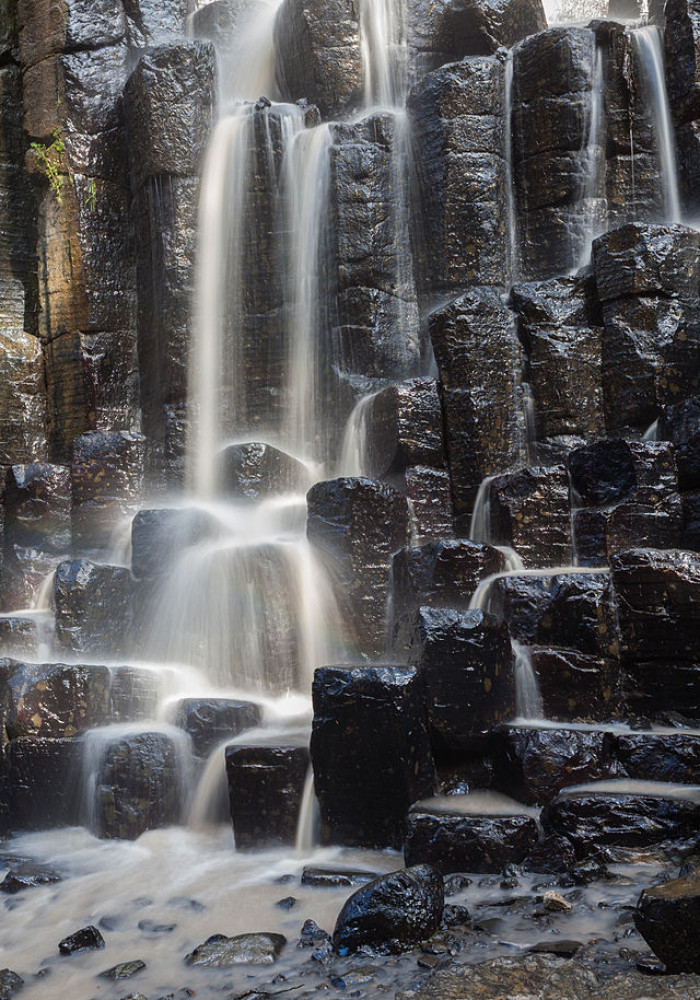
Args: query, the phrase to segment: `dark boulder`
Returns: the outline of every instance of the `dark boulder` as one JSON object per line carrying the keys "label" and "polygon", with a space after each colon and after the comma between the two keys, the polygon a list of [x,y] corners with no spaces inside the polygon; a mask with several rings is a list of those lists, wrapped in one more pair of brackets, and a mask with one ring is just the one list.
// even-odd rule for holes
{"label": "dark boulder", "polygon": [[634,916],[634,921],[638,931],[655,953],[663,962],[667,973],[700,973],[700,952],[698,930],[700,923],[700,872],[696,870],[668,882],[655,885],[643,891],[639,899]]}
{"label": "dark boulder", "polygon": [[507,865],[520,863],[537,842],[538,835],[536,818],[517,803],[502,797],[494,804],[492,798],[481,800],[478,792],[472,796],[449,796],[416,804],[409,813],[405,858],[407,865],[422,864],[434,865],[444,874],[463,871],[490,873],[502,872]]}
{"label": "dark boulder", "polygon": [[220,485],[224,494],[236,500],[256,502],[273,495],[304,493],[309,485],[310,476],[308,468],[297,460],[268,444],[253,442],[249,443],[228,445],[220,454]]}
{"label": "dark boulder", "polygon": [[64,955],[70,955],[88,949],[102,949],[105,945],[105,941],[100,932],[96,927],[89,925],[73,933],[60,941],[58,945],[59,952]]}
{"label": "dark boulder", "polygon": [[187,0],[128,0],[124,5],[127,13],[129,42],[135,48],[151,46],[182,39],[185,33],[186,23],[189,7]]}
{"label": "dark boulder", "polygon": [[227,968],[238,965],[269,965],[276,962],[287,942],[283,935],[272,933],[255,933],[229,937],[219,934],[212,935],[185,958],[185,963],[189,966],[209,968]]}
{"label": "dark boulder", "polygon": [[324,839],[331,842],[357,846],[400,847],[405,835],[406,814],[411,803],[432,792],[433,768],[426,723],[422,680],[415,670],[395,667],[326,667],[316,671],[313,686],[314,717],[311,742],[316,792],[321,814]]}
{"label": "dark boulder", "polygon": [[147,967],[144,961],[137,959],[118,964],[98,974],[99,978],[101,978],[116,982],[130,978],[142,971]]}
{"label": "dark boulder", "polygon": [[611,746],[622,773],[631,779],[696,785],[700,784],[700,737],[697,733],[680,731],[613,733],[610,738]]}
{"label": "dark boulder", "polygon": [[689,839],[696,833],[700,816],[700,800],[696,791],[662,783],[640,782],[603,782],[565,789],[543,809],[541,819],[545,833],[564,836],[571,842],[579,859],[590,857],[604,849],[641,850],[670,840]]}
{"label": "dark boulder", "polygon": [[484,598],[485,607],[488,612],[506,623],[513,639],[525,645],[534,645],[537,639],[539,625],[546,614],[551,598],[550,581],[545,577],[516,576],[500,577],[491,583]]}
{"label": "dark boulder", "polygon": [[[379,873],[363,870],[339,868],[324,868],[308,867],[303,869],[301,881],[304,885],[331,887],[360,885],[373,881],[379,877]],[[304,936],[302,931],[302,944],[304,947]]]}
{"label": "dark boulder", "polygon": [[356,891],[346,902],[339,914],[333,934],[333,945],[341,955],[363,948],[379,953],[388,954],[409,950],[433,935],[439,926],[444,904],[444,889],[442,876],[438,870],[428,864],[412,867],[383,876]]}
{"label": "dark boulder", "polygon": [[227,747],[225,756],[229,795],[230,812],[237,849],[247,850],[282,844],[294,845],[298,824],[303,792],[309,765],[309,753],[306,747],[292,746],[236,746]]}
{"label": "dark boulder", "polygon": [[4,1000],[11,1000],[15,993],[19,991],[25,983],[22,977],[8,968],[0,969],[0,997]]}
{"label": "dark boulder", "polygon": [[406,498],[388,486],[366,478],[346,478],[317,483],[307,494],[308,507],[307,536],[324,561],[333,581],[338,603],[345,611],[350,631],[359,649],[367,653],[380,654],[384,646],[386,604],[389,590],[391,555],[408,542],[408,512]]}
{"label": "dark boulder", "polygon": [[494,737],[495,772],[494,783],[496,788],[528,804],[542,804],[552,799],[564,787],[611,777],[615,772],[609,737],[603,730],[581,730],[561,728],[540,728],[510,725],[500,727]]}
{"label": "dark boulder", "polygon": [[58,646],[75,653],[97,653],[109,657],[121,657],[129,652],[133,615],[131,573],[126,567],[102,565],[83,559],[61,563],[57,568],[54,587],[56,616],[55,633]]}
{"label": "dark boulder", "polygon": [[35,664],[3,659],[0,663],[0,688],[6,696],[7,713],[6,726],[9,738],[14,739],[19,736],[32,735],[44,737],[69,737],[83,729],[106,724],[110,717],[110,671],[108,667],[97,665],[70,665],[59,663]]}
{"label": "dark boulder", "polygon": [[366,454],[367,468],[362,471],[370,477],[394,481],[394,477],[413,466],[421,466],[442,469],[445,461],[442,434],[442,412],[436,379],[417,378],[406,382],[398,383],[378,392],[370,401],[366,425]]}
{"label": "dark boulder", "polygon": [[136,506],[142,496],[145,440],[141,434],[122,431],[108,433],[98,431],[80,435],[74,439],[71,467],[71,483],[73,506],[73,535],[86,549],[109,545],[115,517]]}
{"label": "dark boulder", "polygon": [[0,884],[0,892],[15,894],[29,888],[54,884],[62,881],[60,874],[52,869],[38,865],[32,862],[24,862],[15,865],[11,865],[9,870]]}
{"label": "dark boulder", "polygon": [[449,609],[422,607],[405,619],[399,632],[397,650],[404,650],[410,662],[418,668],[425,687],[430,727],[440,742],[457,749],[468,743],[472,737],[511,717],[514,709],[513,655],[508,631],[505,625],[480,611],[461,612]]}
{"label": "dark boulder", "polygon": [[214,517],[197,508],[139,510],[133,518],[131,532],[132,562],[132,573],[138,580],[157,581],[171,570],[174,564],[188,548],[206,540],[214,540],[221,531],[221,527]]}
{"label": "dark boulder", "polygon": [[609,573],[579,573],[570,575],[563,574],[550,578],[548,591],[549,599],[537,621],[535,633],[537,645],[559,647],[576,650],[584,654],[614,659],[618,655],[619,645],[611,577]]}
{"label": "dark boulder", "polygon": [[172,723],[187,732],[191,740],[193,752],[199,757],[206,758],[225,740],[260,724],[262,714],[259,706],[251,702],[220,698],[189,698],[178,700],[172,708]]}

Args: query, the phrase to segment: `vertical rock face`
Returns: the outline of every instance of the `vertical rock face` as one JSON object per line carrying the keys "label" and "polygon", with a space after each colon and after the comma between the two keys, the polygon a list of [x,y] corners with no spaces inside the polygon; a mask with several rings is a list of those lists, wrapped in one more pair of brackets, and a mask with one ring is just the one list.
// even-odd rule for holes
{"label": "vertical rock face", "polygon": [[523,469],[517,472],[496,477],[490,485],[491,509],[491,522],[494,541],[515,548],[526,566],[565,566],[571,563],[571,537],[569,484],[565,468],[561,466],[546,468]]}
{"label": "vertical rock face", "polygon": [[55,587],[56,621],[56,639],[59,645],[76,653],[91,652],[109,656],[124,656],[128,651],[132,621],[132,600],[130,571],[124,567],[98,565],[87,560],[63,562],[57,567]]}
{"label": "vertical rock face", "polygon": [[463,62],[446,66],[428,75],[410,94],[407,106],[413,134],[413,146],[416,163],[418,211],[414,220],[414,242],[420,290],[425,294],[462,289],[468,284],[501,285],[505,280],[506,243],[504,143],[504,73],[502,61],[496,58],[468,58]]}
{"label": "vertical rock face", "polygon": [[335,586],[337,599],[344,610],[351,635],[358,648],[367,653],[380,654],[384,647],[387,600],[389,594],[391,557],[395,551],[405,545],[408,539],[408,512],[406,498],[388,486],[365,478],[345,478],[317,483],[307,494],[308,506],[307,536],[325,563]]}
{"label": "vertical rock face", "polygon": [[74,537],[88,549],[106,545],[110,539],[115,517],[134,507],[142,496],[144,460],[144,439],[142,435],[125,432],[106,433],[95,432],[77,437],[74,442],[71,466],[71,482],[73,506],[72,517]]}
{"label": "vertical rock face", "polygon": [[237,850],[260,849],[267,846],[294,844],[299,818],[303,791],[309,764],[309,754],[306,747],[283,746],[232,746],[226,748],[226,769],[229,792],[230,810]]}
{"label": "vertical rock face", "polygon": [[493,289],[474,289],[431,315],[430,334],[441,379],[446,428],[446,443],[457,525],[467,529],[473,498],[483,478],[516,464],[523,454],[525,439],[524,411],[520,394],[520,374],[522,366],[522,349],[517,333],[514,316],[503,304],[499,295]]}
{"label": "vertical rock face", "polygon": [[366,424],[366,467],[368,475],[392,481],[411,466],[424,466],[442,469],[445,463],[442,427],[442,412],[436,379],[415,379],[393,385],[381,391],[370,400]]}
{"label": "vertical rock face", "polygon": [[406,163],[404,158],[407,146],[406,122],[402,114],[374,114],[356,123],[333,124],[330,163],[331,236],[330,251],[335,276],[337,327],[334,335],[338,348],[331,355],[344,373],[369,377],[400,378],[415,370],[420,360],[419,321],[408,235]]}
{"label": "vertical rock face", "polygon": [[433,770],[426,724],[422,681],[413,669],[386,667],[326,667],[316,671],[313,687],[314,716],[311,745],[316,790],[326,839],[336,843],[368,847],[401,846],[405,834],[407,812],[409,804],[432,793]]}
{"label": "vertical rock face", "polygon": [[689,213],[695,213],[700,205],[700,196],[697,185],[697,178],[700,167],[700,14],[692,0],[668,0],[665,9],[665,29],[666,77],[670,104],[674,120],[679,177],[684,206]]}
{"label": "vertical rock face", "polygon": [[[125,86],[124,99],[138,239],[137,266],[138,290],[138,345],[144,430],[153,444],[150,465],[161,466],[170,445],[174,446],[174,458],[185,444],[183,440],[173,442],[173,427],[167,417],[174,407],[185,405],[187,390],[187,366],[197,233],[198,178],[212,125],[215,84],[214,51],[209,44],[197,42],[155,48],[143,56]],[[166,480],[174,483],[181,472],[181,461],[167,461]]]}
{"label": "vertical rock face", "polygon": [[596,284],[603,311],[603,382],[607,425],[609,430],[628,428],[645,430],[658,415],[662,407],[697,392],[700,381],[700,335],[698,331],[697,272],[700,265],[700,238],[695,231],[685,227],[630,224],[611,231],[593,243]]}
{"label": "vertical rock face", "polygon": [[591,92],[595,52],[595,38],[592,30],[563,27],[539,33],[525,40],[513,52],[513,172],[519,228],[520,272],[527,279],[543,278],[564,272],[577,264],[581,248],[584,221],[581,199],[585,183],[585,152],[587,123],[591,113]]}
{"label": "vertical rock face", "polygon": [[306,98],[317,106],[325,118],[338,117],[358,107],[362,103],[363,75],[357,5],[349,0],[286,0],[280,8],[275,25],[275,45],[277,53],[277,81],[283,99],[290,101]]}

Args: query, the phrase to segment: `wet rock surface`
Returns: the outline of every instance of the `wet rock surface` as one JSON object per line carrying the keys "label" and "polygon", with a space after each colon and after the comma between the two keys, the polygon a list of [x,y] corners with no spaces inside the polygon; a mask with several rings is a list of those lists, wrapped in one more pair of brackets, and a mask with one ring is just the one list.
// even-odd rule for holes
{"label": "wet rock surface", "polygon": [[275,962],[287,942],[284,935],[259,933],[241,935],[229,938],[221,934],[213,935],[186,957],[186,965],[198,967],[228,967],[238,965],[267,965]]}
{"label": "wet rock surface", "polygon": [[414,669],[390,667],[326,667],[316,671],[313,687],[314,717],[311,741],[311,750],[316,792],[321,813],[323,838],[332,842],[363,846],[401,846],[405,834],[406,814],[411,803],[432,792],[433,766],[426,722],[422,680]]}
{"label": "wet rock surface", "polygon": [[664,964],[668,973],[680,972],[700,973],[700,955],[697,942],[697,930],[700,917],[700,876],[696,869],[687,875],[646,889],[642,892],[634,915],[635,925],[644,938]]}
{"label": "wet rock surface", "polygon": [[418,865],[380,878],[357,890],[348,900],[339,914],[333,934],[333,946],[342,954],[366,947],[381,954],[403,951],[430,937],[438,927],[444,904],[444,888],[441,874],[429,865]]}
{"label": "wet rock surface", "polygon": [[309,754],[306,747],[264,746],[229,746],[225,753],[231,819],[238,849],[259,849],[263,846],[294,843],[298,823],[303,791],[309,764]]}
{"label": "wet rock surface", "polygon": [[181,728],[190,736],[193,752],[200,757],[207,758],[212,751],[227,739],[258,725],[262,717],[260,707],[251,702],[229,699],[210,698],[206,699],[190,699],[181,699],[176,703],[172,716],[173,724]]}
{"label": "wet rock surface", "polygon": [[83,950],[89,950],[101,949],[105,947],[105,942],[103,937],[99,930],[94,926],[90,925],[79,930],[61,940],[58,945],[59,952],[63,955],[70,955]]}
{"label": "wet rock surface", "polygon": [[107,656],[122,657],[128,653],[129,637],[133,620],[131,571],[125,567],[98,565],[85,559],[61,563],[56,570],[54,596],[56,611],[55,635],[59,646],[74,653],[100,653]]}
{"label": "wet rock surface", "polygon": [[269,445],[255,442],[225,447],[220,458],[220,477],[223,491],[233,499],[249,502],[260,501],[266,497],[283,494],[303,493],[309,481],[309,472],[303,464],[285,453]]}

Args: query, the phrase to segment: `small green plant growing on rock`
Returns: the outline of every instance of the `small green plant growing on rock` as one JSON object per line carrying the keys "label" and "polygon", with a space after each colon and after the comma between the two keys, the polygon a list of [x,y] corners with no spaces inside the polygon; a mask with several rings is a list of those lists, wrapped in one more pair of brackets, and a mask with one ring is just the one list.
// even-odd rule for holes
{"label": "small green plant growing on rock", "polygon": [[88,210],[92,213],[96,212],[97,196],[95,179],[91,178],[88,185],[87,192],[86,203]]}
{"label": "small green plant growing on rock", "polygon": [[60,127],[53,134],[53,142],[49,145],[36,142],[31,143],[31,147],[35,152],[38,159],[42,165],[51,190],[60,206],[62,202],[62,192],[64,177],[60,172],[61,160],[64,146]]}

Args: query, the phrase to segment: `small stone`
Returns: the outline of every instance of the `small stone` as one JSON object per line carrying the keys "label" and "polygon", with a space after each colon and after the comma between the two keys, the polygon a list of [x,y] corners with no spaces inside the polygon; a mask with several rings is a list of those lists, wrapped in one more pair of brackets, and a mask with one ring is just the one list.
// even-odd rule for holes
{"label": "small stone", "polygon": [[372,981],[379,970],[376,967],[368,966],[364,968],[351,970],[338,976],[331,977],[330,981],[332,985],[339,989],[346,989],[364,984]]}
{"label": "small stone", "polygon": [[146,963],[141,960],[135,960],[118,964],[98,974],[98,977],[112,981],[117,981],[129,978],[146,968]]}
{"label": "small stone", "polygon": [[364,870],[305,868],[302,873],[301,881],[303,885],[333,887],[359,885],[372,881],[378,877],[378,873]]}
{"label": "small stone", "polygon": [[0,997],[4,1000],[10,1000],[14,993],[20,990],[24,984],[24,980],[19,975],[8,968],[0,969]]}
{"label": "small stone", "polygon": [[422,968],[433,970],[437,968],[441,961],[440,956],[429,954],[421,954],[417,960],[417,965]]}
{"label": "small stone", "polygon": [[584,947],[583,942],[555,939],[537,943],[528,950],[532,953],[543,954],[551,954],[563,958],[573,958],[576,953]]}
{"label": "small stone", "polygon": [[185,958],[185,963],[192,966],[225,968],[240,964],[263,965],[273,964],[278,958],[287,941],[283,935],[272,933],[254,933],[240,935],[229,938],[220,934],[212,935]]}
{"label": "small stone", "polygon": [[64,955],[69,955],[82,950],[91,949],[100,949],[104,948],[105,944],[104,940],[99,930],[93,924],[79,930],[60,941],[58,947],[60,953]]}
{"label": "small stone", "polygon": [[472,879],[461,873],[454,873],[444,878],[444,885],[445,897],[450,897],[456,895],[465,890],[472,884]]}
{"label": "small stone", "polygon": [[61,876],[56,872],[47,868],[40,868],[30,862],[10,870],[0,884],[0,891],[7,893],[14,894],[28,888],[55,883],[61,881]]}
{"label": "small stone", "polygon": [[182,896],[178,896],[168,900],[166,905],[190,910],[194,912],[202,912],[206,910],[206,906],[197,900]]}
{"label": "small stone", "polygon": [[327,950],[332,950],[331,938],[329,934],[321,928],[311,919],[307,919],[304,924],[301,931],[298,947],[303,948],[315,947],[314,948],[329,946]]}
{"label": "small stone", "polygon": [[152,934],[169,933],[173,931],[178,926],[174,923],[168,924],[160,924],[155,921],[148,919],[144,919],[138,923],[138,928],[144,932]]}
{"label": "small stone", "polygon": [[297,902],[296,898],[292,896],[289,896],[284,898],[277,901],[275,905],[280,908],[285,910],[289,910],[295,906]]}
{"label": "small stone", "polygon": [[558,893],[554,891],[550,890],[545,892],[542,898],[542,904],[545,910],[552,912],[571,912],[573,908],[571,904]]}
{"label": "small stone", "polygon": [[467,908],[459,905],[448,904],[444,907],[441,921],[442,927],[451,927],[456,926],[471,927],[471,918]]}

